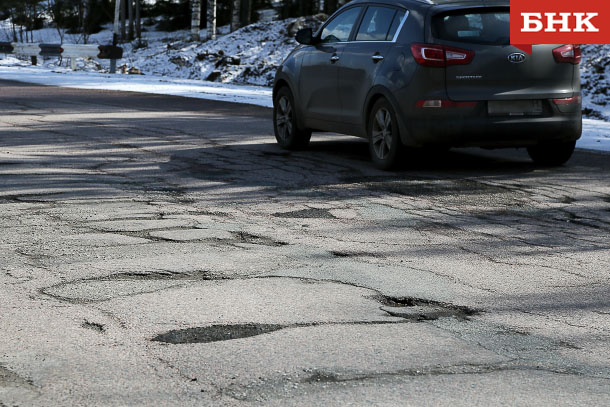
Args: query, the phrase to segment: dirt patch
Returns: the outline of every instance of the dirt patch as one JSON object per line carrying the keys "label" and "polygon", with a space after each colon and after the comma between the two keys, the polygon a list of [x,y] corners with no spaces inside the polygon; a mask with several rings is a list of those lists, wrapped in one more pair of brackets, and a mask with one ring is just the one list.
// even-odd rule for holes
{"label": "dirt patch", "polygon": [[214,325],[207,327],[201,327],[170,331],[159,335],[152,339],[153,341],[174,344],[183,344],[206,343],[231,340],[251,337],[277,331],[287,327],[283,325],[251,324],[238,324],[236,325]]}

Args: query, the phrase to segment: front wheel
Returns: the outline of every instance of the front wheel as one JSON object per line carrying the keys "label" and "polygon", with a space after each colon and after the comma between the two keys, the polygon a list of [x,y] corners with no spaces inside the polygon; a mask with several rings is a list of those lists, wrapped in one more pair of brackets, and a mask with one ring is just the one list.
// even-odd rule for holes
{"label": "front wheel", "polygon": [[536,164],[544,166],[560,166],[566,163],[574,153],[576,141],[572,141],[570,142],[564,142],[541,144],[527,149],[529,155]]}
{"label": "front wheel", "polygon": [[273,113],[275,137],[279,145],[285,149],[293,150],[305,148],[309,143],[311,136],[311,131],[299,129],[297,123],[297,114],[292,93],[289,88],[283,87],[278,91],[274,100],[274,108]]}
{"label": "front wheel", "polygon": [[402,155],[403,146],[400,137],[398,123],[396,116],[392,107],[387,100],[381,99],[376,102],[371,111],[368,121],[368,127],[369,149],[372,160],[378,169],[385,170],[390,170],[397,166]]}

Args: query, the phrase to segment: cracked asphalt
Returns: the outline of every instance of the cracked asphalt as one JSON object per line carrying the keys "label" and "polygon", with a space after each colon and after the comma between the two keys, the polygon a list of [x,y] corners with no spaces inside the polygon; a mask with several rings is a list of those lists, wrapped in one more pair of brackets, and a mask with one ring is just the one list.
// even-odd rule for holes
{"label": "cracked asphalt", "polygon": [[61,89],[0,81],[0,406],[165,405],[203,406],[486,405],[610,405],[610,156],[581,151],[563,168],[545,169],[533,167],[524,152],[468,150],[411,154],[402,170],[386,174],[372,168],[364,141],[342,136],[315,135],[308,151],[286,152],[274,145],[270,110],[256,107],[142,94]]}

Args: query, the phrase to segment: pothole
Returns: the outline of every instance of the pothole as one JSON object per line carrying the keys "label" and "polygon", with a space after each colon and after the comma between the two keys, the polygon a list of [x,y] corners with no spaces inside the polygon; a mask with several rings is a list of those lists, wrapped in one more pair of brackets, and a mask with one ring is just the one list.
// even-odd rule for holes
{"label": "pothole", "polygon": [[105,330],[105,325],[98,323],[85,320],[82,324],[81,326],[84,328],[93,330],[100,333],[104,333],[106,329]]}
{"label": "pothole", "polygon": [[25,379],[8,369],[0,365],[0,387],[19,386],[32,387],[32,383],[28,380]]}
{"label": "pothole", "polygon": [[339,251],[332,251],[330,252],[334,257],[345,258],[366,257],[381,257],[377,254],[373,253],[361,252]]}
{"label": "pothole", "polygon": [[46,288],[40,291],[44,294],[60,300],[76,303],[88,303],[105,301],[115,298],[155,292],[180,286],[189,281],[202,281],[222,279],[206,271],[196,271],[185,273],[181,273],[166,271],[155,271],[151,272],[131,272],[115,274],[107,276],[73,281],[56,285]]}
{"label": "pothole", "polygon": [[274,240],[268,237],[256,235],[244,232],[233,232],[233,236],[237,241],[237,243],[242,243],[258,245],[274,247],[279,247],[288,245],[288,243]]}
{"label": "pothole", "polygon": [[283,218],[310,219],[336,219],[336,217],[327,209],[313,208],[295,211],[274,213],[273,215],[274,217]]}
{"label": "pothole", "polygon": [[466,320],[471,316],[475,315],[479,312],[467,307],[459,306],[427,300],[408,297],[394,297],[380,296],[376,299],[383,305],[382,310],[392,316],[414,321],[428,321],[451,317]]}
{"label": "pothole", "polygon": [[239,324],[235,325],[214,325],[207,327],[201,327],[170,331],[159,335],[152,339],[152,341],[173,344],[184,344],[207,343],[231,340],[251,337],[276,331],[286,328],[287,326],[283,325],[261,324]]}

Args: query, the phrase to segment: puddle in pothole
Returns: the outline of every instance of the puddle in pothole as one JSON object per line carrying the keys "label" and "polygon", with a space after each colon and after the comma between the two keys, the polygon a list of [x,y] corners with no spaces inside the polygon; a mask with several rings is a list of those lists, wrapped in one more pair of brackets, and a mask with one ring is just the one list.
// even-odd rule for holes
{"label": "puddle in pothole", "polygon": [[201,327],[170,331],[159,335],[152,339],[153,341],[174,344],[184,344],[207,343],[245,338],[251,337],[276,331],[286,328],[287,326],[283,325],[261,324],[239,324],[235,325],[214,325],[206,327]]}

